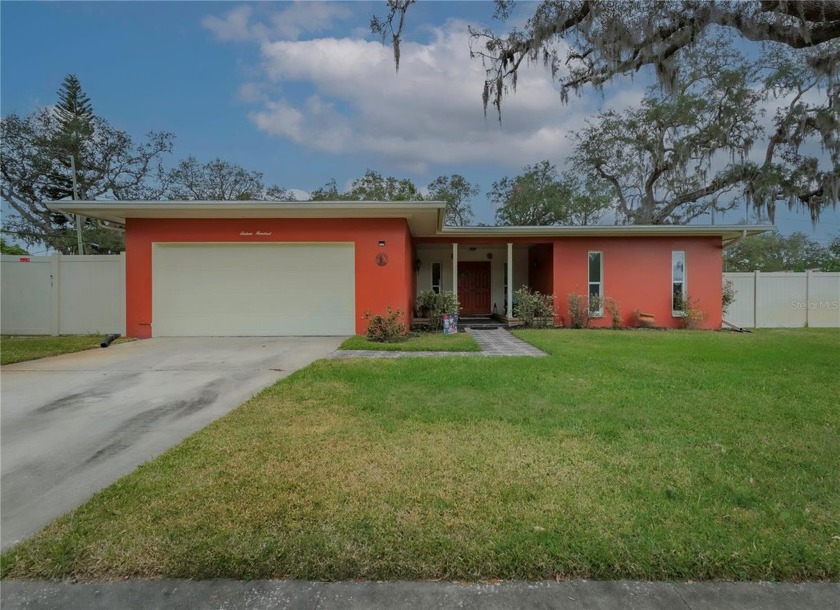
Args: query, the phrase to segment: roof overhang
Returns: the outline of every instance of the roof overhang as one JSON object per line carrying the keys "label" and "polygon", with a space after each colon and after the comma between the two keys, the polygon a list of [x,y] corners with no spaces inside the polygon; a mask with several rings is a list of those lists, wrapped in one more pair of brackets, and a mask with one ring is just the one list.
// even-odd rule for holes
{"label": "roof overhang", "polygon": [[147,218],[176,219],[227,219],[276,218],[347,219],[402,218],[406,220],[412,235],[435,235],[442,225],[445,207],[445,202],[351,202],[343,201],[303,202],[235,201],[59,201],[46,204],[50,210],[79,215],[124,225],[127,219]]}
{"label": "roof overhang", "polygon": [[235,201],[60,201],[46,204],[50,210],[79,215],[120,224],[134,218],[188,219],[235,218],[307,218],[316,219],[339,218],[405,218],[412,236],[453,240],[461,238],[499,240],[509,237],[542,238],[571,237],[636,236],[718,236],[728,245],[745,237],[775,229],[770,225],[626,225],[449,227],[444,225],[445,202],[357,202],[339,201],[305,202]]}
{"label": "roof overhang", "polygon": [[540,238],[569,237],[633,236],[638,237],[667,236],[679,237],[694,236],[719,236],[726,242],[774,230],[774,226],[768,225],[588,225],[586,226],[523,226],[501,227],[443,227],[438,233],[437,237],[454,238],[486,238],[523,237]]}

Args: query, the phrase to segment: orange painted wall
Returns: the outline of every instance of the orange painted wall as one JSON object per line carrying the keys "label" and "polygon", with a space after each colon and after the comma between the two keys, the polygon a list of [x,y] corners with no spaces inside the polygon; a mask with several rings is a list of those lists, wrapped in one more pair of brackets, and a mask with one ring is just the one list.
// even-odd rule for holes
{"label": "orange painted wall", "polygon": [[[603,289],[605,295],[616,299],[620,304],[623,325],[635,326],[634,309],[654,314],[657,327],[681,327],[681,318],[673,317],[671,309],[671,251],[685,250],[687,271],[686,278],[687,293],[707,315],[703,328],[721,328],[722,276],[722,247],[720,237],[607,237],[603,238],[566,238],[554,241],[554,288],[558,314],[565,324],[569,324],[568,295],[572,292],[586,295],[588,291],[587,264],[589,251],[603,251]],[[606,316],[591,321],[591,326],[610,326],[610,317]]]}
{"label": "orange painted wall", "polygon": [[[126,226],[126,330],[128,337],[147,338],[152,335],[152,244],[156,242],[351,242],[355,243],[356,333],[366,332],[367,325],[363,318],[364,312],[384,313],[388,306],[409,312],[412,300],[413,262],[410,236],[405,219],[128,219]],[[381,252],[388,255],[388,265],[377,266],[376,255]],[[239,236],[241,232],[271,232],[270,236]],[[385,248],[377,246],[380,239],[386,242]]]}

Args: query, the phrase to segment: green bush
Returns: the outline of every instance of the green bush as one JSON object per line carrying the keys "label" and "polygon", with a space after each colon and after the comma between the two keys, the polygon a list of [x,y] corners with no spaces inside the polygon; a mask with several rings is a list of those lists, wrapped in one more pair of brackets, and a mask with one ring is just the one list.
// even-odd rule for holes
{"label": "green bush", "polygon": [[677,299],[677,308],[682,311],[683,324],[683,328],[691,330],[698,329],[706,318],[706,313],[698,308],[698,300],[694,299],[688,294],[683,298]]}
{"label": "green bush", "polygon": [[537,291],[532,292],[526,285],[514,292],[514,317],[518,318],[525,327],[534,328],[540,328],[553,326],[555,312],[553,295],[544,295]]}
{"label": "green bush", "polygon": [[585,295],[581,295],[571,292],[568,296],[568,304],[570,316],[570,324],[571,328],[584,328],[588,327],[590,316],[590,308],[589,301]]}
{"label": "green bush", "polygon": [[441,330],[443,326],[443,314],[459,314],[460,305],[454,293],[450,291],[443,291],[439,293],[430,290],[419,293],[416,300],[416,305],[419,310],[428,312],[430,330],[435,331]]}
{"label": "green bush", "polygon": [[722,313],[726,315],[730,306],[734,302],[737,292],[732,281],[728,279],[725,279],[723,284],[722,297]]}
{"label": "green bush", "polygon": [[366,335],[368,340],[376,342],[385,342],[390,343],[404,340],[407,336],[405,324],[401,319],[404,318],[404,313],[399,310],[392,310],[389,306],[385,315],[372,315],[369,310],[364,314],[364,319],[368,321],[368,326]]}
{"label": "green bush", "polygon": [[604,305],[607,312],[610,317],[612,329],[616,330],[620,327],[621,323],[620,303],[611,297],[606,297],[604,300]]}

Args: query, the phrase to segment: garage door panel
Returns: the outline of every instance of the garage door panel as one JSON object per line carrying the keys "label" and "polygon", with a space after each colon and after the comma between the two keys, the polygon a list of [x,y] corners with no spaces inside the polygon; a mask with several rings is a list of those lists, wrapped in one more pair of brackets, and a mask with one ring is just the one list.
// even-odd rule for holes
{"label": "garage door panel", "polygon": [[343,335],[355,333],[355,258],[353,244],[212,244],[190,245],[157,244],[154,251],[153,336]]}

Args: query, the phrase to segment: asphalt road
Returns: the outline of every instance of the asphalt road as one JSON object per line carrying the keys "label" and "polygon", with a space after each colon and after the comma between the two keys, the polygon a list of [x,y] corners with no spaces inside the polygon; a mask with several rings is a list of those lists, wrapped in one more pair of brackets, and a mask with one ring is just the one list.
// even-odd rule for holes
{"label": "asphalt road", "polygon": [[0,374],[0,543],[3,549],[35,533],[50,521],[76,507],[98,491],[236,407],[263,388],[335,350],[342,338],[297,337],[293,338],[156,338],[2,367]]}

